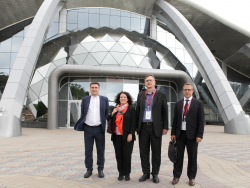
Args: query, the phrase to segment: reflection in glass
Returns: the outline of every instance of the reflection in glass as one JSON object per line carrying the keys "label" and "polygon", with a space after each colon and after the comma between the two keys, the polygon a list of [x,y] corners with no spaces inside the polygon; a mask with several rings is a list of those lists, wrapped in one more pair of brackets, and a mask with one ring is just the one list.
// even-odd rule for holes
{"label": "reflection in glass", "polygon": [[9,53],[0,53],[0,60],[1,66],[0,64],[1,67],[0,68],[10,68],[10,64],[11,54]]}
{"label": "reflection in glass", "polygon": [[70,89],[73,101],[74,100],[79,100],[83,98],[84,97],[89,95],[89,91],[85,91],[84,87],[82,87],[82,85],[78,83],[77,83],[74,82],[70,84]]}

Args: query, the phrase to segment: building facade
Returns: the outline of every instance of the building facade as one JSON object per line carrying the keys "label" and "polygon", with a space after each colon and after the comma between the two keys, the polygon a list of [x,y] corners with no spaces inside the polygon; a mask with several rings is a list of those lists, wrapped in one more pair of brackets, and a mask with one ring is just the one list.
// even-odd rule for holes
{"label": "building facade", "polygon": [[25,19],[11,26],[4,28],[1,33],[3,34],[6,28],[12,28],[13,33],[1,36],[0,55],[1,59],[0,68],[3,79],[8,78],[1,91],[0,112],[0,136],[16,136],[21,135],[21,116],[24,108],[28,108],[37,117],[37,104],[41,103],[48,108],[48,129],[54,129],[60,127],[71,127],[80,115],[80,101],[82,97],[89,94],[89,82],[98,81],[101,85],[101,94],[106,95],[109,99],[112,107],[115,94],[122,90],[130,92],[135,100],[138,92],[143,90],[143,78],[145,74],[152,73],[156,75],[157,83],[157,88],[165,92],[168,98],[169,112],[170,117],[175,102],[182,97],[181,90],[183,83],[191,82],[195,85],[196,97],[201,98],[207,106],[207,121],[213,113],[216,121],[222,120],[225,125],[225,132],[239,134],[250,134],[250,119],[244,109],[242,104],[248,106],[250,95],[249,84],[245,83],[245,93],[238,99],[223,70],[211,51],[195,29],[181,13],[167,1],[159,0],[118,1],[106,0],[99,1],[59,0],[38,1],[30,8],[39,7],[33,18],[27,18],[28,15],[23,15]]}

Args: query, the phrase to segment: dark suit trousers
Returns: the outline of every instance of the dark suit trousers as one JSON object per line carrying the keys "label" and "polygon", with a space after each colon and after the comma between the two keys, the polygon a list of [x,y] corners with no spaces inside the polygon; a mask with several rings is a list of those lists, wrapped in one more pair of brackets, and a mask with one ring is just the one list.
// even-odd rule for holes
{"label": "dark suit trousers", "polygon": [[150,174],[150,147],[151,145],[152,161],[152,175],[158,175],[160,169],[161,159],[161,153],[162,137],[156,137],[156,136],[153,129],[153,125],[142,125],[139,135],[139,143],[140,153],[141,163],[143,174]]}
{"label": "dark suit trousers", "polygon": [[91,126],[85,125],[84,128],[84,133],[85,151],[85,165],[88,171],[92,171],[93,169],[93,149],[94,141],[96,144],[97,155],[97,159],[98,171],[103,170],[104,166],[105,158],[104,159],[105,141],[105,136],[102,130],[102,126],[93,127]]}
{"label": "dark suit trousers", "polygon": [[115,149],[115,153],[117,162],[117,168],[119,172],[119,175],[129,175],[131,172],[131,162],[132,154],[134,143],[133,139],[131,142],[127,142],[127,140],[125,140],[124,141],[123,136],[119,135],[114,135],[113,138],[113,144]]}
{"label": "dark suit trousers", "polygon": [[187,150],[188,158],[187,175],[189,179],[195,179],[197,171],[197,160],[198,144],[196,141],[196,139],[193,140],[187,139],[186,135],[186,131],[181,131],[179,138],[178,137],[176,141],[177,147],[177,161],[174,165],[174,168],[173,173],[174,177],[180,178],[183,168],[183,164],[185,148],[186,146]]}

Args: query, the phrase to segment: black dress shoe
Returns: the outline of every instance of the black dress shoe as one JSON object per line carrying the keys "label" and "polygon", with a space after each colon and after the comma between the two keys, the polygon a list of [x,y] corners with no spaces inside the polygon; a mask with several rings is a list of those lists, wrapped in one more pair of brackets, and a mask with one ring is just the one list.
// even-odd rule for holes
{"label": "black dress shoe", "polygon": [[98,173],[98,177],[100,178],[104,178],[104,174],[103,171],[99,170]]}
{"label": "black dress shoe", "polygon": [[160,181],[158,175],[153,175],[153,182],[155,183],[159,183]]}
{"label": "black dress shoe", "polygon": [[129,175],[125,175],[125,180],[128,181],[130,180],[130,175],[128,174]]}
{"label": "black dress shoe", "polygon": [[87,171],[84,176],[84,178],[88,178],[92,175],[92,171]]}
{"label": "black dress shoe", "polygon": [[139,182],[141,182],[145,181],[145,180],[150,178],[150,174],[144,174],[140,177]]}
{"label": "black dress shoe", "polygon": [[175,178],[175,176],[172,181],[173,186],[174,185],[178,183],[179,182],[179,178]]}
{"label": "black dress shoe", "polygon": [[189,184],[190,186],[194,186],[195,184],[195,180],[193,179],[189,179]]}
{"label": "black dress shoe", "polygon": [[118,180],[121,181],[125,178],[124,177],[123,175],[119,175]]}

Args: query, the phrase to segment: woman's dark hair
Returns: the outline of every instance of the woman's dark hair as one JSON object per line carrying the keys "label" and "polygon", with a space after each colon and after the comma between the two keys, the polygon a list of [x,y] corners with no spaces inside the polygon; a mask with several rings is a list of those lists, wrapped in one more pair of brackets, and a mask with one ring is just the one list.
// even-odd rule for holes
{"label": "woman's dark hair", "polygon": [[128,92],[122,91],[120,92],[119,92],[115,98],[114,102],[117,104],[120,104],[120,96],[121,94],[125,94],[126,95],[128,100],[128,104],[131,105],[133,104],[133,100],[131,96]]}

